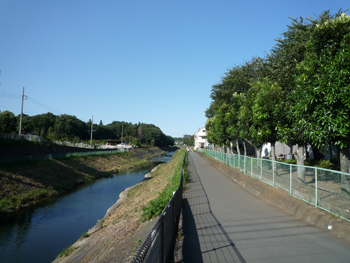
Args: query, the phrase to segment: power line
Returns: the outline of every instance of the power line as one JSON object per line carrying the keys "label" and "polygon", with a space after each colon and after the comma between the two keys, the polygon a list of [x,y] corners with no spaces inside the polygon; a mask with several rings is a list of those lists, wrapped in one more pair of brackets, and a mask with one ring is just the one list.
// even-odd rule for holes
{"label": "power line", "polygon": [[21,95],[12,93],[9,93],[3,90],[4,91],[0,91],[0,97],[8,98],[13,99],[21,99],[22,97]]}
{"label": "power line", "polygon": [[38,101],[31,97],[28,97],[28,100],[37,105],[48,110],[52,112],[57,112],[55,113],[63,114],[63,113],[59,111],[44,104]]}
{"label": "power line", "polygon": [[[38,101],[33,98],[26,95],[23,96],[25,96],[24,99],[27,100],[28,100],[33,103],[51,112],[54,112],[60,114],[65,114],[61,112]],[[13,93],[11,93],[7,92],[3,90],[1,91],[0,92],[0,97],[4,98],[13,99],[18,99],[18,100],[22,99],[22,95],[17,94]]]}

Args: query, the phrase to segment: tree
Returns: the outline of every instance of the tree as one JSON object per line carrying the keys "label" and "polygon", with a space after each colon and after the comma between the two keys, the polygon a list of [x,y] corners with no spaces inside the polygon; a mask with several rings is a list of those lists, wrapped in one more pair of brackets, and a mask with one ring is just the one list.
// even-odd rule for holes
{"label": "tree", "polygon": [[[296,84],[295,77],[298,71],[296,66],[304,60],[306,51],[306,44],[309,40],[312,33],[318,25],[330,20],[337,16],[341,15],[341,11],[332,16],[329,11],[322,12],[317,18],[307,18],[305,22],[303,18],[293,19],[291,25],[288,25],[288,30],[282,34],[283,38],[276,39],[277,42],[268,56],[265,64],[270,80],[278,83],[286,93],[286,107],[285,111],[287,112],[286,118],[280,124],[278,128],[281,142],[287,143],[292,150],[292,145],[298,144],[298,150],[295,156],[298,165],[304,165],[305,156],[304,155],[304,145],[306,145],[308,138],[304,128],[300,125],[299,120],[295,118],[293,106],[298,102],[298,98],[295,95]],[[314,153],[319,150],[311,143]],[[299,177],[303,178],[303,172],[298,170]]]}
{"label": "tree", "polygon": [[183,138],[183,144],[186,144],[188,146],[194,146],[194,135],[193,135],[189,138]]}
{"label": "tree", "polygon": [[86,124],[74,116],[64,114],[57,117],[57,118],[55,122],[54,128],[57,134],[57,135],[60,139],[71,140],[75,141],[76,142],[80,141],[82,139],[87,139],[89,138],[89,134],[87,131],[89,130]]}
{"label": "tree", "polygon": [[243,145],[245,150],[245,141],[244,134],[238,124],[239,118],[238,120],[239,109],[241,106],[251,87],[251,83],[264,76],[263,60],[260,58],[253,58],[252,60],[241,66],[236,66],[226,73],[220,84],[214,85],[210,96],[212,99],[210,106],[205,113],[208,119],[206,123],[207,138],[210,143],[221,145],[230,146],[230,141],[236,139],[236,145],[238,153],[240,154],[239,143],[239,138],[243,138]]}
{"label": "tree", "polygon": [[[23,134],[25,133],[29,133],[33,132],[34,127],[32,121],[31,122],[31,117],[25,114],[23,114],[22,119],[22,127],[21,129]],[[19,130],[20,120],[20,115],[16,116],[16,122],[17,126],[16,130]]]}
{"label": "tree", "polygon": [[239,112],[242,105],[244,101],[244,96],[246,96],[242,93],[238,94],[239,93],[235,92],[231,101],[230,105],[229,110],[225,115],[225,119],[228,125],[227,129],[229,137],[229,140],[235,139],[236,141],[236,148],[239,155],[241,154],[240,152],[239,143],[239,139],[243,139],[244,154],[246,157],[246,147],[244,137],[242,137],[243,133],[241,129],[242,128],[239,124]]}
{"label": "tree", "polygon": [[310,140],[319,147],[323,147],[327,143],[331,143],[335,145],[340,145],[341,151],[341,169],[344,173],[349,171],[348,164],[350,140],[350,17],[343,13],[329,21],[320,24],[314,29],[306,46],[306,56],[303,62],[298,65],[298,73],[296,77],[296,88],[295,95],[298,100],[294,110],[295,117],[307,132]]}
{"label": "tree", "polygon": [[257,89],[253,88],[248,91],[247,95],[244,99],[242,105],[239,110],[239,117],[238,115],[239,120],[238,124],[240,127],[240,131],[241,137],[246,139],[255,146],[257,155],[256,158],[261,158],[261,153],[262,147],[266,140],[254,132],[254,129],[250,129],[253,125],[252,117],[253,113],[253,109],[254,99],[256,96]]}
{"label": "tree", "polygon": [[210,106],[205,112],[207,119],[215,116],[217,110],[225,103],[229,105],[233,97],[232,97],[235,92],[238,94],[246,94],[250,88],[250,83],[264,76],[263,67],[262,68],[263,59],[259,58],[254,58],[250,61],[245,63],[244,65],[238,66],[233,67],[232,69],[225,73],[225,75],[222,79],[221,83],[212,86],[212,88],[210,96],[212,100]]}
{"label": "tree", "polygon": [[285,103],[284,96],[285,98],[285,93],[280,86],[276,83],[270,81],[267,77],[261,81],[257,81],[252,84],[252,88],[255,92],[250,93],[251,98],[249,98],[252,102],[252,117],[251,115],[252,123],[250,130],[253,139],[254,137],[257,142],[271,142],[271,154],[272,160],[275,160],[275,142],[279,140],[278,127],[285,116]]}
{"label": "tree", "polygon": [[0,113],[0,132],[7,133],[15,133],[16,131],[17,122],[16,119],[15,115],[11,112],[9,111],[4,111]]}
{"label": "tree", "polygon": [[[50,127],[54,127],[54,125],[56,121],[57,116],[49,112],[45,114],[36,115],[31,118],[31,121],[33,125],[34,129],[34,133],[43,137],[49,137],[53,139],[58,139],[56,138],[52,138],[52,134],[48,134],[49,129]],[[50,132],[55,132],[55,131],[51,129]]]}

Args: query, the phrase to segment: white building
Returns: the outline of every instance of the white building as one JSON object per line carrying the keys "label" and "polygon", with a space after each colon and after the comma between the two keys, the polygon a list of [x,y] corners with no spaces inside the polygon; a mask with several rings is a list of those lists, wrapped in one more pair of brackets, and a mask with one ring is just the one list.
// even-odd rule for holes
{"label": "white building", "polygon": [[195,150],[199,148],[207,148],[208,146],[208,142],[206,136],[207,136],[206,132],[205,127],[201,128],[194,134],[194,148]]}

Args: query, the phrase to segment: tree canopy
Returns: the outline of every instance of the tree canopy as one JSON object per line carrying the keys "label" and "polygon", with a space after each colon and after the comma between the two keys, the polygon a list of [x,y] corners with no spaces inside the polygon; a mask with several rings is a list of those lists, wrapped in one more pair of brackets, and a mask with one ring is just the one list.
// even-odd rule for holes
{"label": "tree canopy", "polygon": [[[28,133],[35,134],[51,140],[65,140],[75,142],[79,142],[83,140],[89,140],[91,135],[91,120],[84,122],[80,120],[75,116],[63,114],[58,116],[51,113],[47,113],[33,116],[23,115],[22,124],[22,133]],[[143,123],[133,124],[129,122],[119,121],[114,121],[107,125],[103,125],[102,120],[97,124],[93,124],[93,138],[97,140],[114,140],[128,142],[138,145],[142,144],[156,146],[163,146],[174,145],[174,139],[170,136],[165,135],[160,128],[152,124],[147,124]],[[19,117],[8,111],[0,112],[0,132],[7,133],[18,133],[19,128]]]}
{"label": "tree canopy", "polygon": [[[265,143],[273,143],[278,140],[290,144],[297,144],[301,146],[308,142],[321,148],[328,144],[339,145],[349,156],[350,135],[350,17],[340,10],[332,16],[327,9],[316,17],[304,19],[303,18],[293,19],[286,32],[282,33],[270,53],[263,58],[254,58],[240,66],[236,66],[226,72],[221,82],[212,86],[210,107],[204,112],[208,119],[206,125],[208,140],[212,143],[220,145],[227,145],[229,141],[241,138],[246,139],[258,147]],[[242,94],[241,104],[237,106],[237,94]]]}

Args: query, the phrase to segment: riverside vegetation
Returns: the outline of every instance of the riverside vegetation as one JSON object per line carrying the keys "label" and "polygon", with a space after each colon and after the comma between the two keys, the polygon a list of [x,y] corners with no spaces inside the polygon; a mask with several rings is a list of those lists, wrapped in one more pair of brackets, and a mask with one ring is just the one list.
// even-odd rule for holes
{"label": "riverside vegetation", "polygon": [[82,184],[90,182],[99,178],[112,176],[115,173],[133,168],[147,163],[147,159],[154,155],[160,154],[163,151],[159,149],[138,153],[137,151],[132,153],[124,152],[112,154],[91,155],[58,159],[31,161],[25,161],[4,163],[0,163],[0,214],[17,210],[27,206],[32,205],[44,198],[57,195],[72,189]]}
{"label": "riverside vegetation", "polygon": [[[161,213],[171,198],[173,191],[177,189],[181,174],[183,158],[186,156],[186,150],[178,150],[169,163],[161,164],[157,170],[153,172],[150,180],[144,181],[133,188],[128,192],[126,201],[99,222],[99,231],[89,231],[90,235],[83,240],[80,240],[62,252],[54,262],[61,262],[63,257],[65,262],[88,262],[98,262],[102,260],[108,261],[121,262],[131,259],[137,249],[135,246],[135,240],[139,240],[139,236],[134,236],[138,228],[144,221],[155,217]],[[184,179],[184,188],[188,177],[187,169],[185,166]]]}

